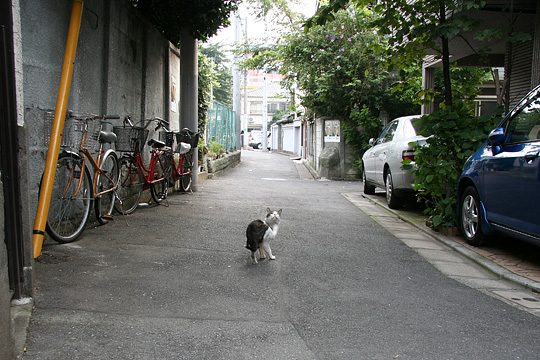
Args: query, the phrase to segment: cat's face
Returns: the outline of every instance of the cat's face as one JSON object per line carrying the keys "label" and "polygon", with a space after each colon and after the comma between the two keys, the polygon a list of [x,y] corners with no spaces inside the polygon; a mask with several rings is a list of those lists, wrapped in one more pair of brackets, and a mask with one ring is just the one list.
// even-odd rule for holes
{"label": "cat's face", "polygon": [[267,223],[272,223],[276,224],[279,223],[282,211],[282,209],[275,211],[270,210],[270,208],[267,208],[267,212],[266,219],[265,219]]}

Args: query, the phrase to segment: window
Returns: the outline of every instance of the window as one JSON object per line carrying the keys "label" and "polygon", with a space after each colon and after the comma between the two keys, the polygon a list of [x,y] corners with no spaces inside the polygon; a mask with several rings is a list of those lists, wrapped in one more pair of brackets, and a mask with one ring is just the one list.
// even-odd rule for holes
{"label": "window", "polygon": [[268,113],[275,113],[279,111],[285,111],[287,106],[286,103],[282,102],[274,102],[268,104]]}
{"label": "window", "polygon": [[506,142],[510,143],[525,142],[540,139],[540,94],[538,94],[531,98],[516,115],[509,120],[506,129]]}
{"label": "window", "polygon": [[387,125],[387,126],[383,131],[380,136],[377,142],[377,144],[379,144],[387,142],[392,141],[393,137],[398,125],[398,121],[394,121]]}
{"label": "window", "polygon": [[250,103],[250,113],[253,114],[262,114],[262,108],[263,110],[262,102],[258,101],[254,101]]}

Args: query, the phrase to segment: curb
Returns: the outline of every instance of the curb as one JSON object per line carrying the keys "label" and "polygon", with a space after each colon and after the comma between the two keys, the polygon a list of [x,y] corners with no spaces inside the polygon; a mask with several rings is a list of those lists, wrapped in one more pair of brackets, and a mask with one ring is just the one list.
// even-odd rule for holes
{"label": "curb", "polygon": [[457,243],[446,236],[438,233],[426,226],[419,225],[406,216],[403,215],[393,210],[383,206],[379,203],[361,193],[363,198],[383,208],[400,219],[408,223],[432,238],[444,244],[457,252],[473,261],[503,279],[508,280],[527,288],[537,293],[540,293],[540,283],[514,273],[503,267],[491,261],[462,245]]}

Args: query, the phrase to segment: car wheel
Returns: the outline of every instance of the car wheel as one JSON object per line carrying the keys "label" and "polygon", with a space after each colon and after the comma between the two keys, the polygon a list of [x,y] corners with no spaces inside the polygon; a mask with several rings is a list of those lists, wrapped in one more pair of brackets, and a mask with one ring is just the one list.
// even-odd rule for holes
{"label": "car wheel", "polygon": [[478,194],[475,188],[470,186],[465,189],[460,198],[460,211],[459,222],[461,231],[467,243],[474,246],[481,246],[484,242],[484,235],[482,232],[481,226],[480,203]]}
{"label": "car wheel", "polygon": [[375,194],[375,186],[373,186],[367,183],[366,174],[365,175],[365,171],[363,168],[362,172],[363,190],[364,194],[371,195]]}
{"label": "car wheel", "polygon": [[385,184],[386,196],[387,204],[389,208],[394,209],[400,208],[402,204],[401,199],[399,199],[396,195],[394,190],[392,176],[390,170],[387,171]]}

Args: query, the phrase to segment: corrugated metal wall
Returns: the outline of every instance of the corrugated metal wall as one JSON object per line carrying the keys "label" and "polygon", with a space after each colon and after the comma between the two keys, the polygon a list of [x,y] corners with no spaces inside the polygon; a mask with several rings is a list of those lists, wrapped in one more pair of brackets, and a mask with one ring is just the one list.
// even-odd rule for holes
{"label": "corrugated metal wall", "polygon": [[531,90],[532,55],[533,51],[533,41],[530,41],[522,43],[513,44],[512,55],[510,87],[510,108],[517,104],[517,102]]}
{"label": "corrugated metal wall", "polygon": [[536,17],[535,21],[534,40],[532,62],[532,69],[531,82],[532,88],[540,84],[540,2],[537,2]]}

